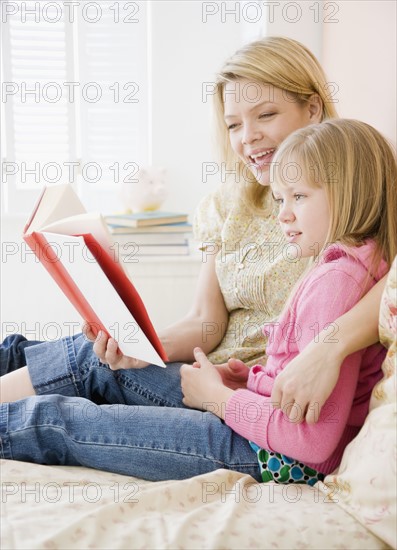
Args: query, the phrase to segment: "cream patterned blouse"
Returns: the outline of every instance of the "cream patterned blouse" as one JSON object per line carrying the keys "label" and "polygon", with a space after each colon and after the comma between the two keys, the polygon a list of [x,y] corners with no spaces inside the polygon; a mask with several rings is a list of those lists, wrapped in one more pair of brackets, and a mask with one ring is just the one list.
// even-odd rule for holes
{"label": "cream patterned blouse", "polygon": [[[211,254],[216,254],[216,271],[220,287],[229,315],[228,325],[224,338],[216,349],[208,357],[215,365],[225,362],[231,357],[239,358],[249,365],[266,361],[265,349],[266,340],[262,332],[263,325],[277,318],[294,284],[304,269],[306,261],[292,259],[292,250],[285,241],[277,221],[276,206],[270,216],[261,218],[253,215],[237,204],[225,185],[204,198],[199,204],[194,221],[194,234],[203,255],[203,261]],[[207,328],[209,332],[217,329],[210,324]]]}

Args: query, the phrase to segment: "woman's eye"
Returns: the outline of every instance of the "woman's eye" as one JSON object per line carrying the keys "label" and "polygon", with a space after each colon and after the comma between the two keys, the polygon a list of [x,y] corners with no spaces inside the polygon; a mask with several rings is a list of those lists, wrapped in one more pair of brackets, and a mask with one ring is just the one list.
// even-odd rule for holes
{"label": "woman's eye", "polygon": [[231,124],[227,126],[228,131],[229,130],[232,130],[236,128],[237,127],[237,123],[233,123],[235,124]]}
{"label": "woman's eye", "polygon": [[260,118],[268,118],[273,116],[274,115],[276,114],[274,113],[264,113],[260,115]]}

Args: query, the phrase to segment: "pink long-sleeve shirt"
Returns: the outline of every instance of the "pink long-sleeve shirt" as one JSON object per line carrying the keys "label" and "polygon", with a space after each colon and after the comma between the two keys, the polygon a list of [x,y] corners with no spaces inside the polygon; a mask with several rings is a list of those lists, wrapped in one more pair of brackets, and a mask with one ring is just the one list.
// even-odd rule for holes
{"label": "pink long-sleeve shirt", "polygon": [[370,395],[375,384],[381,377],[381,367],[386,351],[379,343],[348,356],[343,363],[337,384],[321,411],[318,422],[314,424],[295,423],[286,416],[282,410],[273,408],[270,397],[275,378],[296,355],[328,324],[333,323],[333,333],[328,339],[330,347],[338,337],[338,328],[334,321],[357,303],[360,299],[387,271],[387,263],[382,261],[375,275],[369,272],[374,244],[370,241],[362,246],[348,249],[332,244],[320,259],[318,264],[302,282],[277,322],[266,326],[264,330],[268,336],[267,354],[268,358],[266,366],[257,365],[251,368],[246,389],[237,390],[226,404],[225,422],[236,432],[265,449],[291,457],[325,474],[332,472],[339,465],[345,447],[355,437],[363,423],[368,412]]}

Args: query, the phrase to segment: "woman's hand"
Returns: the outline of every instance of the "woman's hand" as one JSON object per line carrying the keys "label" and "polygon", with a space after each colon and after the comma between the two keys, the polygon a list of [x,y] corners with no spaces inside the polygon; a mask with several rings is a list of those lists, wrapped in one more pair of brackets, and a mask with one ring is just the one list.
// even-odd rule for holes
{"label": "woman's hand", "polygon": [[[278,404],[285,412],[290,411],[291,421],[296,413],[296,408],[287,406],[295,401],[302,412],[302,420],[306,419],[309,424],[317,421],[322,407],[332,392],[337,382],[343,360],[348,356],[375,343],[379,340],[378,324],[379,310],[382,293],[386,284],[387,274],[351,309],[318,334],[317,342],[312,341],[276,378],[271,397],[273,405]],[[338,328],[337,340],[333,339],[335,323]]]}
{"label": "woman's hand", "polygon": [[225,386],[222,379],[222,376],[218,370],[207,358],[203,351],[199,348],[194,348],[194,354],[196,361],[195,366],[184,364],[181,368],[181,383],[182,391],[184,395],[183,402],[186,406],[197,409],[209,411],[223,419],[225,415],[225,407],[227,400],[234,394],[233,390]]}
{"label": "woman's hand", "polygon": [[271,397],[272,404],[276,408],[281,408],[292,421],[297,422],[296,417],[297,409],[300,413],[300,422],[314,423],[318,421],[321,409],[333,390],[338,380],[342,358],[337,355],[332,347],[332,343],[317,342],[312,341],[300,354],[291,361],[275,379]]}
{"label": "woman's hand", "polygon": [[109,338],[102,330],[96,336],[91,329],[90,325],[87,323],[82,328],[83,332],[88,339],[94,342],[93,349],[94,352],[101,362],[109,365],[110,370],[127,369],[138,369],[143,368],[149,365],[149,363],[124,355],[119,348],[117,342],[113,338]]}

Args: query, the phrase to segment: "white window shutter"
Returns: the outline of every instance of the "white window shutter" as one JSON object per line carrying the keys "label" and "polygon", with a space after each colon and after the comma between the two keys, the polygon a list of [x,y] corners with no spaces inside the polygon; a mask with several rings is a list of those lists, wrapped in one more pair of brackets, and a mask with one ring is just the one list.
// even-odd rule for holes
{"label": "white window shutter", "polygon": [[[66,20],[61,6],[56,10],[54,1],[47,9],[46,20],[38,14],[38,18],[29,14],[35,11],[38,3],[31,1],[26,1],[26,16],[24,20],[20,11],[8,17],[6,22],[2,21],[3,82],[2,97],[5,117],[6,157],[2,159],[2,185],[4,209],[9,213],[20,213],[29,210],[39,190],[44,184],[61,183],[64,164],[75,158],[75,105],[68,102],[64,90],[63,82],[73,79],[73,38],[71,26]],[[56,24],[47,21],[56,18],[58,14],[63,14]]]}
{"label": "white window shutter", "polygon": [[80,104],[82,183],[81,192],[84,202],[93,208],[102,210],[121,209],[121,204],[118,197],[121,182],[126,179],[134,179],[138,166],[148,162],[148,67],[146,2],[122,2],[106,1],[100,3],[101,11],[101,18],[94,23],[89,20],[99,16],[93,11],[85,17],[80,17],[78,30],[79,44],[79,80],[81,84]]}

